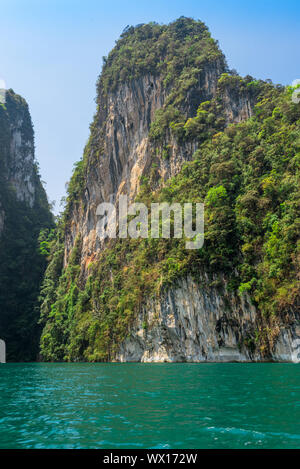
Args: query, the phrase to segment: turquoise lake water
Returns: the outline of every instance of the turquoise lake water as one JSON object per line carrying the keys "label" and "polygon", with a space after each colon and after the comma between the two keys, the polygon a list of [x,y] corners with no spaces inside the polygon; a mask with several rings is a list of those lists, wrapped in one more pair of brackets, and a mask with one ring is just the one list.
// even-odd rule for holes
{"label": "turquoise lake water", "polygon": [[264,364],[12,364],[0,365],[0,448],[150,448],[195,449],[206,448],[300,448],[300,364]]}

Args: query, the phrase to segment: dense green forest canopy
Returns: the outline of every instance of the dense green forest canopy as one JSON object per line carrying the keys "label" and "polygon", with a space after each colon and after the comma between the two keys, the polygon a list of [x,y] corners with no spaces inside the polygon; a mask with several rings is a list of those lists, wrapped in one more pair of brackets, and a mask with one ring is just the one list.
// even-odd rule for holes
{"label": "dense green forest canopy", "polygon": [[178,92],[183,92],[205,64],[215,62],[217,58],[225,65],[225,59],[215,40],[211,36],[207,26],[202,22],[188,18],[182,17],[168,25],[161,25],[155,22],[126,27],[116,45],[107,57],[103,57],[103,70],[98,82],[98,93],[114,91],[118,84],[130,81],[148,72],[154,75],[163,75],[165,87],[172,85],[176,88],[181,88]]}

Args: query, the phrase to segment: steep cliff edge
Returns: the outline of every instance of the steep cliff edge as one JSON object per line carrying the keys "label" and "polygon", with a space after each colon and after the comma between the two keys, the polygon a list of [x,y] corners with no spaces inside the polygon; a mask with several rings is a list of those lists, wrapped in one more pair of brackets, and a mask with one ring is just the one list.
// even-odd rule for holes
{"label": "steep cliff edge", "polygon": [[40,284],[45,267],[45,259],[39,252],[38,238],[40,230],[52,227],[53,222],[45,192],[41,184],[34,155],[34,138],[32,125],[28,107],[24,99],[10,90],[5,93],[5,102],[0,105],[0,337],[6,341],[8,360],[18,361],[35,360],[37,356],[40,330],[38,323],[39,318],[37,304]]}
{"label": "steep cliff edge", "polygon": [[[203,23],[186,18],[181,18],[170,25],[162,26],[154,23],[127,28],[105,62],[97,86],[97,110],[83,158],[77,165],[69,185],[66,210],[58,228],[57,238],[52,244],[52,255],[42,290],[42,318],[45,324],[40,347],[45,360],[112,360],[175,361],[295,359],[293,344],[297,343],[299,315],[299,107],[291,102],[289,90],[251,77],[242,78],[228,70],[223,54]],[[142,202],[205,202],[205,245],[200,251],[186,251],[184,240],[149,239],[100,241],[96,232],[98,204],[104,201],[117,204],[121,194]]]}

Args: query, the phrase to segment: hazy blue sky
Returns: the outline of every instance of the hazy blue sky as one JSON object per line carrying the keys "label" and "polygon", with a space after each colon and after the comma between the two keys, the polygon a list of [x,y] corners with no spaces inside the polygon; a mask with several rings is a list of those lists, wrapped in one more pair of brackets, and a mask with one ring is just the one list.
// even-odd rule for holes
{"label": "hazy blue sky", "polygon": [[27,99],[35,128],[36,154],[50,200],[56,200],[56,212],[59,208],[59,202],[65,191],[65,184],[71,175],[73,163],[80,159],[89,131],[89,126],[95,110],[95,82],[101,70],[102,56],[107,55],[126,25],[152,21],[163,23],[169,22],[183,15],[200,19],[205,22],[225,53],[229,65],[243,75],[249,74],[262,79],[270,78],[277,83],[288,84],[300,76],[300,0],[271,1],[265,0],[210,0],[127,0],[0,0],[1,27],[0,32],[0,78],[5,79],[7,86]]}

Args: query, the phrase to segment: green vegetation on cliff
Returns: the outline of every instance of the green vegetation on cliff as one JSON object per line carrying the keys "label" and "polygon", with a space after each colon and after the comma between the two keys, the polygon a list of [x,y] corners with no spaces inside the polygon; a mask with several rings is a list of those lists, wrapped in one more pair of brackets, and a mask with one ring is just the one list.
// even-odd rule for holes
{"label": "green vegetation on cliff", "polygon": [[18,122],[22,118],[21,137],[25,147],[19,150],[25,154],[28,150],[27,142],[33,145],[33,130],[27,104],[21,97],[15,94],[10,90],[6,95],[6,103],[0,106],[0,211],[3,215],[3,229],[0,233],[0,338],[6,340],[7,350],[7,359],[11,361],[29,361],[37,358],[40,333],[38,299],[40,285],[46,265],[45,256],[40,252],[38,239],[41,230],[51,228],[53,222],[45,192],[41,184],[37,167],[33,167],[33,178],[32,182],[35,192],[35,199],[32,207],[27,203],[18,199],[16,193],[16,185],[10,181],[18,171],[23,171],[22,167],[14,167],[14,163],[11,159],[12,133]]}
{"label": "green vegetation on cliff", "polygon": [[[59,226],[57,239],[52,241],[50,260],[42,291],[42,320],[44,327],[41,343],[41,352],[45,360],[87,360],[92,361],[112,359],[120,343],[130,332],[130,327],[145,299],[158,294],[167,286],[175,284],[177,279],[189,273],[201,282],[205,271],[215,286],[223,275],[228,281],[227,289],[240,294],[247,292],[261,314],[262,326],[250,343],[267,355],[272,347],[277,321],[289,321],[290,313],[299,311],[300,201],[299,167],[300,163],[300,107],[292,102],[289,89],[227,73],[220,77],[217,94],[210,102],[198,102],[198,111],[188,119],[184,117],[184,102],[174,100],[157,113],[149,134],[153,152],[153,167],[144,180],[138,199],[148,204],[155,201],[205,202],[205,245],[200,251],[186,251],[184,239],[131,239],[110,241],[105,250],[89,267],[87,279],[81,271],[81,238],[77,239],[67,266],[62,268],[64,225]],[[99,85],[99,93],[133,77],[145,70],[166,70],[166,64],[160,66],[156,54],[156,47],[164,33],[169,41],[173,30],[179,35],[189,27],[189,34],[179,38],[200,35],[200,31],[207,31],[201,23],[181,19],[167,28],[152,24],[127,30],[107,60]],[[187,141],[197,142],[198,148],[191,161],[185,163],[180,172],[162,186],[158,184],[157,163],[160,158],[167,159],[170,135],[180,144]],[[256,101],[251,119],[226,126],[226,115],[222,96],[231,92],[238,97],[247,94]],[[78,199],[84,174],[80,165],[71,181],[67,212],[73,203],[81,203]],[[186,74],[192,73],[188,61],[190,55],[187,50],[182,50],[180,59],[186,62]],[[139,35],[143,31],[149,35],[149,48],[146,53]],[[98,134],[94,122],[91,139],[95,146]],[[119,75],[128,55],[128,62],[124,77]],[[143,50],[148,63],[143,62],[139,54]],[[176,80],[175,66],[172,70],[172,79]],[[68,217],[64,217],[64,223],[68,224]]]}
{"label": "green vegetation on cliff", "polygon": [[167,25],[160,25],[154,22],[135,26],[126,27],[116,45],[107,57],[103,57],[103,68],[97,83],[97,110],[90,128],[90,137],[84,152],[83,159],[77,163],[68,187],[67,205],[63,216],[67,220],[73,208],[82,197],[84,190],[84,181],[90,167],[101,157],[103,129],[99,127],[99,122],[104,121],[107,116],[107,108],[103,106],[104,98],[115,91],[118,86],[123,83],[129,83],[149,73],[153,76],[160,76],[163,80],[163,87],[167,94],[167,98],[164,110],[162,110],[164,120],[175,113],[176,119],[183,115],[182,110],[186,105],[186,96],[190,91],[189,107],[196,111],[199,104],[199,94],[192,92],[195,88],[199,88],[205,70],[209,67],[217,67],[222,74],[227,68],[225,58],[217,43],[211,36],[207,27],[203,22],[183,17]]}
{"label": "green vegetation on cliff", "polygon": [[128,82],[149,72],[152,76],[159,75],[163,77],[165,87],[173,87],[168,100],[175,99],[175,95],[178,100],[185,98],[185,93],[196,84],[204,67],[218,59],[225,68],[225,59],[216,42],[211,36],[207,27],[203,22],[183,17],[168,25],[161,25],[156,23],[142,24],[135,27],[131,26],[126,28],[107,58],[103,57],[104,65],[98,84],[98,93],[112,92],[121,83]]}

